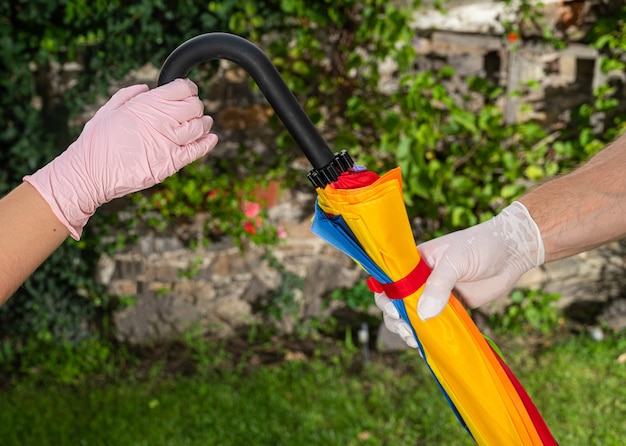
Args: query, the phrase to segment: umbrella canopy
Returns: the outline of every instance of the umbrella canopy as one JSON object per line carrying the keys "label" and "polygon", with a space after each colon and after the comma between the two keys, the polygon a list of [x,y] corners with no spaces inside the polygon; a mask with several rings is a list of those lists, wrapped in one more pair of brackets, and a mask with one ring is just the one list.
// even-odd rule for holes
{"label": "umbrella canopy", "polygon": [[318,194],[316,209],[312,224],[312,232],[354,259],[372,276],[367,282],[373,290],[386,292],[403,318],[411,327],[422,356],[459,420],[479,445],[553,445],[557,444],[536,408],[512,372],[479,331],[460,302],[453,296],[440,316],[426,321],[421,320],[417,313],[417,303],[430,270],[416,248],[402,196],[402,184],[400,168],[396,168],[380,176],[356,166],[347,172],[342,173],[334,183],[316,189]]}

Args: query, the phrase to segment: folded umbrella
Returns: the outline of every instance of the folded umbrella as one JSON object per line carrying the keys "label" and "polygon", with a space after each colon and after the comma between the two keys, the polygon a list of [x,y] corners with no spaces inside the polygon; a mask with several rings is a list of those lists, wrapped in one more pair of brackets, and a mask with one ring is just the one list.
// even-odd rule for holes
{"label": "folded umbrella", "polygon": [[479,445],[553,445],[557,444],[539,413],[519,382],[501,358],[481,334],[460,302],[453,295],[441,315],[425,322],[417,314],[417,303],[430,270],[416,248],[402,196],[402,184],[400,168],[396,168],[379,177],[360,167],[340,174],[337,181],[316,189],[318,194],[316,210],[312,224],[312,232],[354,259],[372,276],[367,282],[373,290],[386,292],[403,318],[411,327],[422,356],[459,420]]}

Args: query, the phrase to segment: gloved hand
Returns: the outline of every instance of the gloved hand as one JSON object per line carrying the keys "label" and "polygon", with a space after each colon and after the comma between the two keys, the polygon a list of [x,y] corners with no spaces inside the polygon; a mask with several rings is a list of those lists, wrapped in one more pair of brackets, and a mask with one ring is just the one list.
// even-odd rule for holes
{"label": "gloved hand", "polygon": [[203,114],[204,107],[198,96],[197,86],[188,79],[178,79],[165,85],[149,91],[147,85],[136,85],[119,90],[95,115],[85,126],[77,140],[55,159],[32,175],[27,176],[23,179],[33,185],[51,207],[54,213],[67,228],[74,239],[78,240],[87,221],[100,205],[129,193],[145,189],[161,182],[189,163],[207,154],[217,143],[217,135],[209,133],[213,122],[211,118]]}
{"label": "gloved hand", "polygon": [[[524,205],[519,202],[513,202],[500,213],[487,222],[434,239],[419,245],[418,249],[424,260],[432,270],[418,303],[418,314],[424,320],[435,317],[443,311],[453,289],[458,297],[470,308],[481,306],[509,292],[520,277],[528,271],[544,263],[544,247],[539,229]],[[384,312],[384,321],[388,329],[401,335],[408,344],[406,333],[410,332],[408,325],[399,316],[393,305],[383,293],[375,297],[376,304]]]}
{"label": "gloved hand", "polygon": [[375,293],[374,296],[376,304],[383,314],[383,322],[388,330],[399,335],[408,346],[412,348],[418,348],[418,344],[408,323],[401,318],[397,310],[391,300],[387,297],[385,293]]}

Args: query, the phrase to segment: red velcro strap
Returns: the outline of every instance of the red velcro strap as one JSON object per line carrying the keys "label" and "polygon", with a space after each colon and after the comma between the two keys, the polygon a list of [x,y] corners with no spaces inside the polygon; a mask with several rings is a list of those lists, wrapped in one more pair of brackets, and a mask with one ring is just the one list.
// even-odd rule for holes
{"label": "red velcro strap", "polygon": [[367,284],[370,290],[375,293],[379,293],[383,292],[391,299],[402,299],[412,294],[420,288],[425,282],[431,271],[427,264],[421,259],[420,260],[414,269],[404,278],[392,283],[386,284],[381,283],[373,277],[369,277],[367,280]]}

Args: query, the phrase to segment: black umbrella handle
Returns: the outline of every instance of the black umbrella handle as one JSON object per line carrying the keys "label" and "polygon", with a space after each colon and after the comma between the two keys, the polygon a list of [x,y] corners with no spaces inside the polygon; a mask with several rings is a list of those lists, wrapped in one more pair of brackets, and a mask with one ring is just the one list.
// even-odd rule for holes
{"label": "black umbrella handle", "polygon": [[159,86],[178,78],[184,78],[194,66],[202,62],[218,59],[227,59],[241,66],[250,74],[314,168],[309,174],[309,178],[316,187],[323,187],[337,178],[338,173],[345,171],[348,164],[351,169],[352,163],[347,153],[334,154],[320,135],[273,64],[263,51],[249,41],[236,35],[225,33],[207,33],[192,38],[183,43],[168,56],[161,69],[158,81]]}

